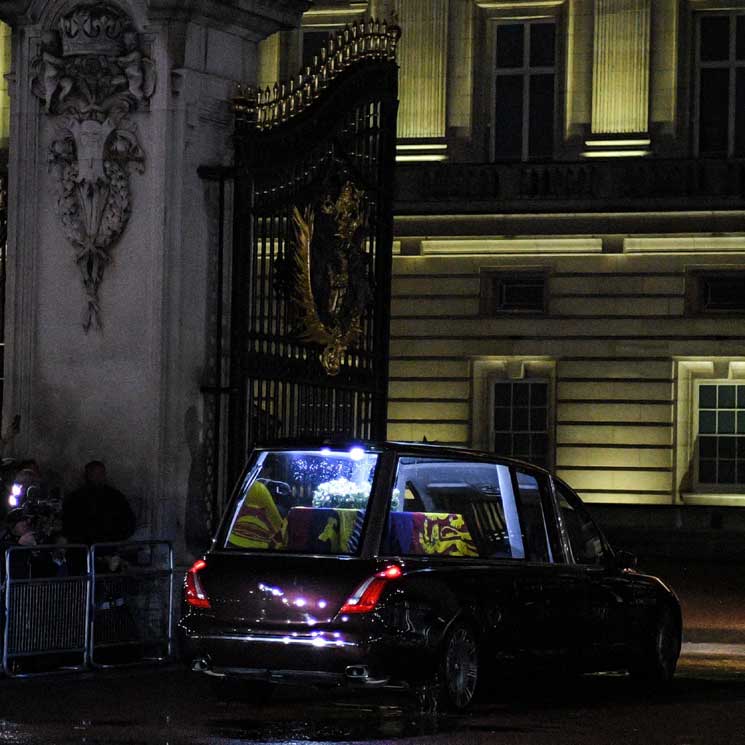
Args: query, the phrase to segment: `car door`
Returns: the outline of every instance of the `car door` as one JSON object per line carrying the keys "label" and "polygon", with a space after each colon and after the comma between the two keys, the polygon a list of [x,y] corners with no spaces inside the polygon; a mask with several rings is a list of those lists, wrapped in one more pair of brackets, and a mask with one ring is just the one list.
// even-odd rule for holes
{"label": "car door", "polygon": [[510,484],[509,468],[483,459],[401,456],[399,462],[381,549],[381,555],[402,557],[407,567],[407,604],[425,615],[412,626],[436,630],[463,613],[475,621],[483,632],[484,654],[495,659],[514,656],[519,628],[514,595],[514,576],[524,557],[515,530],[516,521],[506,514],[500,487],[500,472],[504,482]]}
{"label": "car door", "polygon": [[524,653],[535,661],[548,663],[574,655],[579,643],[578,623],[584,614],[587,587],[582,572],[569,561],[561,540],[561,533],[553,503],[549,476],[545,472],[520,466],[513,468],[513,482],[522,528],[526,562],[516,581],[516,592],[521,616],[520,623]]}
{"label": "car door", "polygon": [[580,642],[578,650],[581,662],[586,669],[602,669],[624,663],[628,653],[627,643],[630,614],[633,604],[633,586],[629,579],[614,566],[611,552],[604,538],[579,498],[564,482],[554,478],[554,493],[562,529],[569,546],[572,561],[586,588],[583,618],[577,619]]}

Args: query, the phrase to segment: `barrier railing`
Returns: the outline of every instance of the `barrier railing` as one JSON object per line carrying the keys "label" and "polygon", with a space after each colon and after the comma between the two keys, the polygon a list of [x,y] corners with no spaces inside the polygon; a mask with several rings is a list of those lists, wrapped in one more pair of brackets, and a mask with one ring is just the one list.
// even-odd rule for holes
{"label": "barrier railing", "polygon": [[82,669],[88,662],[91,571],[88,547],[68,545],[62,550],[57,546],[10,547],[6,550],[4,572],[5,591],[3,647],[3,670],[9,676],[25,676],[62,669]]}
{"label": "barrier railing", "polygon": [[169,659],[173,651],[173,552],[171,544],[160,540],[114,544],[47,546],[14,546],[6,549],[3,579],[4,612],[2,642],[2,667],[7,676],[20,677],[94,667],[108,667]]}
{"label": "barrier railing", "polygon": [[169,543],[144,541],[124,544],[98,544],[91,547],[93,611],[91,616],[90,661],[94,668],[166,659],[172,655],[173,563],[173,550]]}

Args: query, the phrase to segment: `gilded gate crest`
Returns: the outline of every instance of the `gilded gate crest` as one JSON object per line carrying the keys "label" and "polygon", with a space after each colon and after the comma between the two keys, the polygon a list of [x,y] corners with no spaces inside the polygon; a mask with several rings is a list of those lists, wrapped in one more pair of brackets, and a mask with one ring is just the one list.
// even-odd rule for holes
{"label": "gilded gate crest", "polygon": [[365,192],[347,178],[338,190],[330,188],[316,209],[309,205],[301,212],[296,206],[293,211],[296,240],[296,247],[292,298],[299,312],[299,334],[302,339],[324,345],[320,361],[328,375],[338,375],[345,351],[356,342],[362,331],[361,318],[372,297],[368,256],[363,247],[368,231],[368,221],[364,201]]}

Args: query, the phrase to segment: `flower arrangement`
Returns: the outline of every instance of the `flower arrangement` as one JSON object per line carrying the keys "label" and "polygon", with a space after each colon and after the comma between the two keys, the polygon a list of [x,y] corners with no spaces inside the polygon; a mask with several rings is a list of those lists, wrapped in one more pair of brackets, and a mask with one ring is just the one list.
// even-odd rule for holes
{"label": "flower arrangement", "polygon": [[340,477],[320,484],[313,493],[312,504],[315,507],[348,508],[364,509],[367,505],[370,491],[370,484],[354,482],[344,477]]}

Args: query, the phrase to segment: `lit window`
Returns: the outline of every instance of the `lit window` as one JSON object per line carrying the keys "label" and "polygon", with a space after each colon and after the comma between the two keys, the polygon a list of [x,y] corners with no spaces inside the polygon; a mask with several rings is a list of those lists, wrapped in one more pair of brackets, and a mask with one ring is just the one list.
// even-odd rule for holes
{"label": "lit window", "polygon": [[554,22],[531,21],[520,23],[499,23],[496,28],[495,78],[492,132],[494,160],[522,160],[552,158],[554,146],[556,26]]}
{"label": "lit window", "polygon": [[548,467],[549,440],[548,417],[548,382],[531,380],[497,381],[492,384],[492,446],[497,455],[512,456],[544,467]]}
{"label": "lit window", "polygon": [[745,155],[745,16],[741,13],[717,13],[699,16],[697,27],[697,114],[696,121],[698,154],[705,156]]}
{"label": "lit window", "polygon": [[539,272],[498,272],[486,270],[481,272],[480,311],[482,315],[494,315],[506,313],[525,313],[542,314],[546,312],[546,297],[547,285],[546,276]]}
{"label": "lit window", "polygon": [[723,485],[728,486],[745,484],[745,381],[707,382],[698,384],[697,397],[698,403],[697,440],[697,471],[698,483],[703,486]]}

